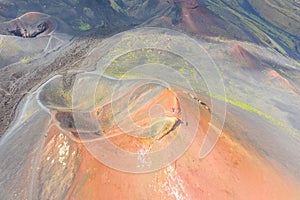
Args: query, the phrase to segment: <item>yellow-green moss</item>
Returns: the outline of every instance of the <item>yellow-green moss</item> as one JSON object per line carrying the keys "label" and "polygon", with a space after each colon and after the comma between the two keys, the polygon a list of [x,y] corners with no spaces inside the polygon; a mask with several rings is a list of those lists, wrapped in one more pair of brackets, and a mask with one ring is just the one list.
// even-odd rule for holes
{"label": "yellow-green moss", "polygon": [[86,31],[91,29],[91,25],[85,22],[84,21],[82,18],[80,18],[79,23],[79,29],[82,31]]}
{"label": "yellow-green moss", "polygon": [[295,131],[289,127],[288,127],[281,121],[276,119],[270,115],[269,115],[254,107],[242,101],[232,98],[228,98],[218,94],[215,94],[207,92],[205,93],[216,99],[223,101],[232,105],[240,108],[247,111],[256,113],[258,115],[266,119],[276,125],[286,130],[292,135],[296,137],[299,137]]}
{"label": "yellow-green moss", "polygon": [[32,60],[34,58],[29,56],[27,57],[25,57],[21,58],[20,62],[22,63],[26,63]]}

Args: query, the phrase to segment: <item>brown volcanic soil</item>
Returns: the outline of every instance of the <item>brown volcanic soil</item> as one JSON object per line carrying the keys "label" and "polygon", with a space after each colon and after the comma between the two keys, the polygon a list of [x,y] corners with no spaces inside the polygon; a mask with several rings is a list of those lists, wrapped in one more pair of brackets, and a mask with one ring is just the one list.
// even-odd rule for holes
{"label": "brown volcanic soil", "polygon": [[218,13],[214,12],[204,5],[202,2],[200,3],[196,0],[174,0],[175,4],[180,11],[177,11],[179,16],[180,28],[181,29],[194,34],[202,36],[217,37],[221,37],[231,39],[245,40],[249,40],[248,35],[241,29],[236,26],[232,26],[229,21],[218,15]]}
{"label": "brown volcanic soil", "polygon": [[244,64],[250,67],[256,67],[260,64],[257,58],[256,58],[245,49],[238,44],[234,44],[233,42],[233,46],[230,50],[230,52],[232,55],[236,60],[236,61]]}
{"label": "brown volcanic soil", "polygon": [[188,30],[192,32],[200,35],[211,36],[225,35],[226,31],[223,27],[223,22],[209,10],[205,7],[206,6],[201,5],[195,1],[191,0],[192,1],[181,1],[182,9],[182,25]]}
{"label": "brown volcanic soil", "polygon": [[[57,188],[58,184],[63,183],[63,187],[60,188],[61,199],[176,199],[289,199],[298,199],[300,193],[298,185],[289,178],[265,161],[254,149],[246,150],[240,143],[233,140],[229,135],[234,135],[228,130],[224,130],[223,134],[212,152],[204,159],[200,160],[198,156],[201,144],[208,128],[208,124],[211,116],[209,112],[201,108],[201,119],[199,122],[198,132],[194,141],[191,146],[180,159],[167,167],[155,172],[143,174],[134,174],[117,171],[106,166],[93,157],[83,144],[79,144],[67,138],[70,133],[64,133],[55,126],[49,131],[47,141],[42,159],[43,168],[47,168],[46,162],[51,162],[53,166],[57,166],[53,172],[56,176],[46,176],[49,180],[46,188],[40,188],[41,198],[54,199],[52,195],[57,195],[58,190],[53,194],[53,189]],[[131,137],[124,134],[114,138],[116,144],[123,144],[122,148],[129,147],[138,143],[136,139],[129,142],[123,142],[124,136]],[[171,99],[168,92],[163,92],[159,98]],[[196,111],[191,107],[186,111],[192,113]],[[52,159],[58,153],[62,158]],[[59,172],[64,172],[59,176]]]}

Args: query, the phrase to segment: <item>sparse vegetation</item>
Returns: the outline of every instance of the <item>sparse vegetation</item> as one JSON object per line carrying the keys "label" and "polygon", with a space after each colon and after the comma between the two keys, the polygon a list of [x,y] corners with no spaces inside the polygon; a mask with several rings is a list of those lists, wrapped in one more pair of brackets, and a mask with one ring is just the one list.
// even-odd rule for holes
{"label": "sparse vegetation", "polygon": [[79,23],[79,29],[82,31],[87,31],[91,29],[91,25],[86,22],[84,22],[83,18],[80,18]]}
{"label": "sparse vegetation", "polygon": [[255,113],[260,116],[268,120],[274,124],[286,130],[292,135],[296,137],[299,137],[295,131],[286,125],[281,121],[273,117],[250,105],[245,102],[238,100],[234,98],[225,97],[218,94],[214,94],[209,92],[204,92],[209,96],[219,100],[225,101],[225,102],[237,107],[238,107],[244,110]]}
{"label": "sparse vegetation", "polygon": [[34,58],[29,56],[28,57],[24,57],[19,61],[22,63],[26,63],[32,60]]}

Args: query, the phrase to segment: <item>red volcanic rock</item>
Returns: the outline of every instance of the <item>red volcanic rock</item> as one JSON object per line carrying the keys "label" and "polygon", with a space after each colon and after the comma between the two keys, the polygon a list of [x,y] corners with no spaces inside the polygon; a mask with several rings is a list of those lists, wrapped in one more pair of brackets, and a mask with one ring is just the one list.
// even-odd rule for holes
{"label": "red volcanic rock", "polygon": [[[229,135],[230,130],[224,130],[223,135],[211,153],[205,159],[199,159],[199,151],[208,127],[211,116],[207,110],[201,108],[201,118],[198,122],[199,124],[196,137],[188,150],[174,163],[155,172],[140,174],[124,173],[108,167],[95,158],[85,146],[84,141],[80,143],[70,139],[71,133],[61,130],[55,125],[49,130],[46,144],[44,148],[38,173],[38,179],[43,187],[39,188],[40,199],[51,197],[62,199],[175,199],[260,199],[264,200],[275,199],[297,199],[300,194],[297,185],[260,157],[256,150],[246,149],[239,143],[232,139]],[[156,104],[160,104],[164,110],[167,116],[180,117],[180,110],[177,99],[170,91],[166,89],[134,112],[133,119],[138,122],[147,121],[149,108]],[[156,143],[162,146],[166,145],[167,141],[162,142],[154,138],[139,138],[123,133],[121,129],[104,130],[107,136],[113,132],[119,134],[110,138],[112,143],[124,149],[136,152],[152,143]],[[107,105],[101,111],[100,107],[94,111],[103,117],[98,116],[98,120],[108,120],[107,115],[110,109]],[[191,106],[184,111],[192,114],[196,110]],[[129,109],[135,108],[133,103]],[[172,138],[172,133],[166,137]]]}
{"label": "red volcanic rock", "polygon": [[56,126],[52,126],[49,130],[47,138],[41,156],[40,160],[40,164],[37,170],[36,191],[35,189],[32,196],[38,197],[35,199],[45,199],[46,197],[50,199],[64,199],[65,195],[63,191],[67,191],[74,183],[75,178],[79,172],[80,166],[84,158],[80,148],[80,145],[72,140],[67,133],[63,131]]}
{"label": "red volcanic rock", "polygon": [[[132,151],[136,152],[143,147],[144,148],[148,148],[156,140],[160,140],[169,134],[174,129],[180,124],[180,107],[176,97],[169,89],[165,89],[151,100],[147,102],[137,109],[136,106],[141,103],[139,100],[132,100],[128,108],[129,116],[118,124],[111,124],[111,119],[110,117],[114,115],[112,111],[112,104],[109,104],[96,110],[97,116],[102,128],[102,130],[105,136],[110,137],[110,141],[114,144],[128,151]],[[130,132],[124,133],[124,130],[130,130]],[[148,136],[152,136],[153,138],[149,140]],[[158,148],[163,145],[158,145]],[[152,150],[156,150],[153,147]],[[154,135],[152,135],[154,131]],[[107,128],[112,127],[114,128]]]}
{"label": "red volcanic rock", "polygon": [[281,89],[282,88],[293,91],[299,94],[300,93],[298,89],[295,87],[285,78],[275,70],[270,70],[267,75],[268,75],[269,80],[273,82],[273,83],[278,85]]}

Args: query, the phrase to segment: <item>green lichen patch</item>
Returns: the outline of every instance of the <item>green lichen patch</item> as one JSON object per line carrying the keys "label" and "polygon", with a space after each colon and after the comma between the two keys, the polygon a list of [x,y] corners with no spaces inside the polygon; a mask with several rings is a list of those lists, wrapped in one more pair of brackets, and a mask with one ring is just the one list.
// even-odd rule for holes
{"label": "green lichen patch", "polygon": [[22,63],[26,63],[32,60],[34,58],[29,56],[27,57],[25,57],[21,58],[20,62]]}

